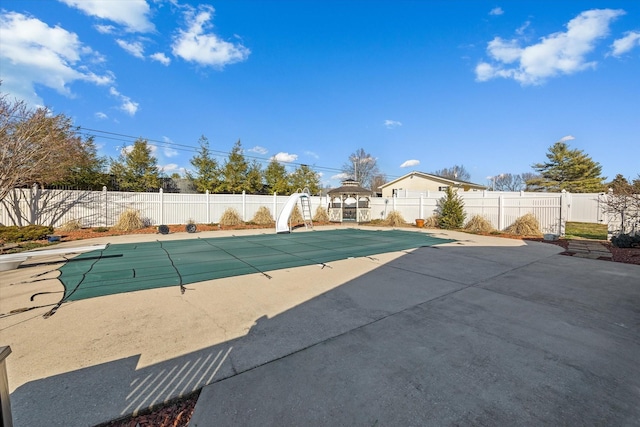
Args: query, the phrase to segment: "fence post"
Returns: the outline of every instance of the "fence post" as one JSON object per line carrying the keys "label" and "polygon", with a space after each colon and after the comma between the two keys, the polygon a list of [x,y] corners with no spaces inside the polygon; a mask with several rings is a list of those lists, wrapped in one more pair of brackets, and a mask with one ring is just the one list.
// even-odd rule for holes
{"label": "fence post", "polygon": [[207,224],[211,224],[210,211],[210,193],[208,189],[207,189],[205,193],[206,201],[206,212]]}
{"label": "fence post", "polygon": [[273,217],[274,221],[277,221],[277,192],[274,191],[273,196]]}
{"label": "fence post", "polygon": [[246,194],[244,189],[242,192],[242,218],[245,223],[246,221]]}
{"label": "fence post", "polygon": [[498,230],[501,231],[505,228],[504,223],[504,196],[501,194],[498,198]]}
{"label": "fence post", "polygon": [[392,201],[393,202],[392,205],[392,210],[395,211],[396,209],[396,201],[397,193],[395,194],[393,194]]}
{"label": "fence post", "polygon": [[562,189],[560,196],[560,203],[559,228],[558,233],[561,237],[565,235],[565,231],[564,226],[565,222],[563,216],[566,216],[568,213],[568,207],[566,206],[567,202],[567,193],[565,189]]}
{"label": "fence post", "polygon": [[424,212],[423,195],[422,192],[420,195],[420,199],[419,204],[420,202],[419,211],[419,217],[420,219],[424,219]]}
{"label": "fence post", "polygon": [[103,186],[102,192],[103,196],[104,210],[104,227],[108,227],[109,226],[108,221],[108,196],[107,187]]}
{"label": "fence post", "polygon": [[160,220],[159,224],[164,224],[164,205],[163,190],[161,187],[159,190],[159,203],[160,213],[159,211],[160,216]]}

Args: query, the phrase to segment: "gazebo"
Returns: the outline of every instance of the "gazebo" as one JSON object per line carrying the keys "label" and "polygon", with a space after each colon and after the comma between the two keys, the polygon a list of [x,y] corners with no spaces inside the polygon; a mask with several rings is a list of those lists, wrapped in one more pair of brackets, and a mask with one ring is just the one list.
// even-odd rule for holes
{"label": "gazebo", "polygon": [[329,220],[332,222],[347,222],[351,221],[359,223],[371,221],[371,214],[370,199],[375,193],[370,190],[360,187],[359,182],[352,180],[346,180],[342,182],[342,186],[328,191],[329,199]]}

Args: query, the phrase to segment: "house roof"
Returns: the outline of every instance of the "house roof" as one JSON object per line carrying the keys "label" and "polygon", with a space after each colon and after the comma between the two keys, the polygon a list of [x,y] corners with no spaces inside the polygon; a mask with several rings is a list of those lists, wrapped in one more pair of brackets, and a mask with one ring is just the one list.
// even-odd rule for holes
{"label": "house roof", "polygon": [[419,176],[423,178],[428,179],[450,185],[461,186],[466,186],[464,185],[475,187],[482,189],[486,189],[486,186],[470,182],[459,180],[453,180],[449,178],[417,171],[414,171],[392,181],[386,183],[380,186],[381,189],[395,184],[400,181],[408,177],[413,176]]}

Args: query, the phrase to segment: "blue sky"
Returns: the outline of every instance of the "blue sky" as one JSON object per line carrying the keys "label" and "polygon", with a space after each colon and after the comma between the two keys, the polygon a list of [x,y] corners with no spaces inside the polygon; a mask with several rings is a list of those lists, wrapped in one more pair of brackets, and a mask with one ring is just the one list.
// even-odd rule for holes
{"label": "blue sky", "polygon": [[187,169],[203,134],[222,161],[239,138],[247,155],[259,159],[265,166],[273,156],[294,166],[307,163],[321,174],[323,185],[339,186],[341,167],[359,147],[375,157],[381,170],[392,180],[414,170],[428,172],[463,164],[474,182],[486,185],[489,177],[505,173],[532,172],[531,164],[544,161],[549,146],[564,138],[571,147],[583,150],[603,166],[603,174],[611,180],[618,172],[631,179],[640,174],[640,1],[356,1],[230,0],[211,2],[170,0],[5,0],[0,5],[0,75],[2,92],[67,115],[87,134],[94,134],[101,154],[116,158],[120,149],[140,136],[149,140],[160,165],[169,174]]}

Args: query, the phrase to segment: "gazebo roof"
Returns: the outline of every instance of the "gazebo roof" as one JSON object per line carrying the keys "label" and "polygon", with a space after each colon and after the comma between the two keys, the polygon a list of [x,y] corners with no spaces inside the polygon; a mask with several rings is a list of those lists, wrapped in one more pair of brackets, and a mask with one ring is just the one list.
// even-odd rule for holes
{"label": "gazebo roof", "polygon": [[340,194],[344,195],[359,194],[371,196],[375,194],[374,192],[368,189],[361,187],[357,181],[347,180],[342,182],[343,186],[333,189],[329,190],[327,193],[330,195],[336,195]]}

